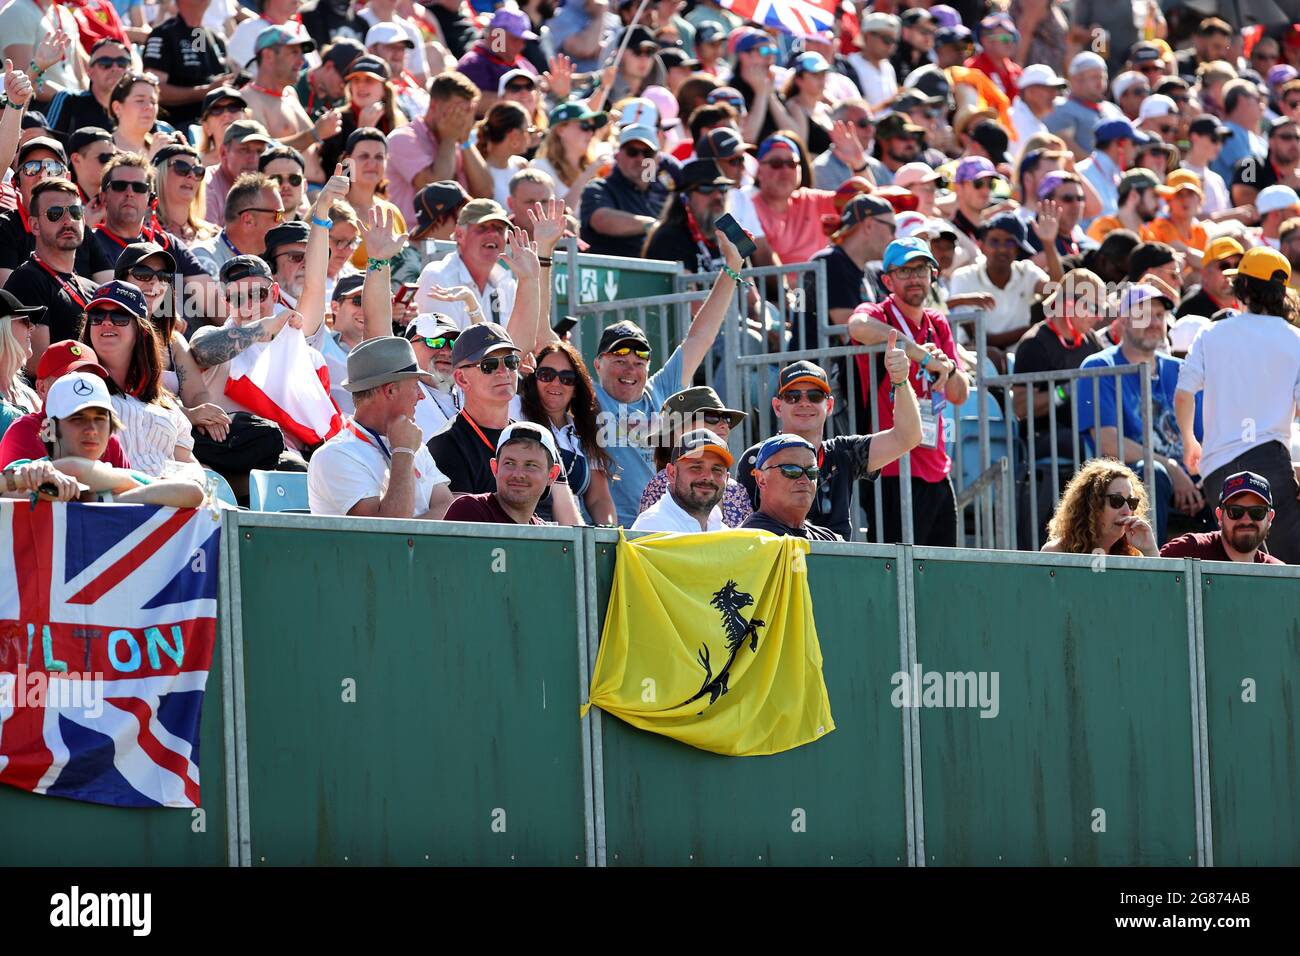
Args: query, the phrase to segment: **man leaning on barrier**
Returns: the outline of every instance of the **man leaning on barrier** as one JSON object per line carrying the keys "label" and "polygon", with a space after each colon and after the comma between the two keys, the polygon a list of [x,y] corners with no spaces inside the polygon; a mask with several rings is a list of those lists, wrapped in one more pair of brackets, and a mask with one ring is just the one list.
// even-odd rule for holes
{"label": "man leaning on barrier", "polygon": [[816,499],[820,470],[817,464],[817,452],[812,443],[797,435],[777,434],[761,444],[755,464],[755,480],[762,497],[762,505],[741,527],[745,529],[763,530],[779,535],[826,541],[842,541],[843,537],[829,529],[808,523],[806,519]]}
{"label": "man leaning on barrier", "polygon": [[[958,407],[968,398],[969,384],[956,363],[956,348],[948,321],[940,311],[923,308],[938,264],[925,241],[915,237],[892,241],[884,252],[882,280],[891,293],[883,303],[859,305],[849,321],[849,334],[855,341],[869,346],[885,343],[897,331],[899,345],[917,367],[909,371],[910,383],[920,407],[921,438],[917,447],[910,453],[912,513],[915,544],[955,547],[957,520],[955,493],[949,476],[952,465],[944,440],[945,410],[949,402]],[[903,539],[898,465],[892,463],[882,468],[884,541],[895,544]],[[896,387],[878,367],[876,395],[865,398],[877,402],[880,426],[887,429],[893,427]],[[867,389],[869,356],[856,356],[863,390]]]}
{"label": "man leaning on barrier", "polygon": [[[816,523],[831,530],[847,541],[852,535],[852,492],[855,479],[874,479],[881,469],[915,447],[921,438],[920,414],[915,395],[910,389],[895,391],[897,407],[893,426],[874,435],[844,435],[823,439],[825,420],[834,412],[834,398],[830,393],[826,371],[813,363],[801,360],[785,367],[780,373],[778,393],[771,401],[781,433],[797,435],[810,443],[816,451],[820,471],[817,494],[808,516]],[[756,509],[762,504],[754,470],[763,443],[757,443],[741,456],[737,479],[747,490]],[[896,332],[888,341],[889,348],[882,361],[893,386],[900,386],[906,381],[910,364],[903,350],[896,345]]]}
{"label": "man leaning on barrier", "polygon": [[1285,564],[1267,552],[1264,546],[1275,517],[1270,484],[1262,476],[1249,472],[1239,472],[1228,477],[1223,483],[1216,515],[1223,530],[1206,533],[1188,533],[1167,543],[1160,551],[1162,557],[1272,564]]}
{"label": "man leaning on barrier", "polygon": [[619,523],[630,528],[636,517],[642,491],[654,474],[651,440],[656,433],[656,415],[669,396],[692,384],[694,374],[712,347],[734,295],[734,286],[743,263],[737,248],[720,232],[717,239],[727,261],[711,292],[695,316],[686,335],[655,374],[647,375],[652,351],[644,330],[628,320],[607,327],[601,335],[594,364],[597,375],[596,394],[601,410],[597,418],[599,438],[615,464],[611,491]]}
{"label": "man leaning on barrier", "polygon": [[414,409],[421,396],[419,381],[432,382],[432,375],[419,369],[410,341],[391,336],[368,340],[351,351],[347,358],[348,379],[343,385],[353,396],[356,412],[340,432],[315,451],[308,468],[308,493],[311,512],[318,515],[440,519],[453,499],[446,479],[422,443],[420,428],[414,421]]}

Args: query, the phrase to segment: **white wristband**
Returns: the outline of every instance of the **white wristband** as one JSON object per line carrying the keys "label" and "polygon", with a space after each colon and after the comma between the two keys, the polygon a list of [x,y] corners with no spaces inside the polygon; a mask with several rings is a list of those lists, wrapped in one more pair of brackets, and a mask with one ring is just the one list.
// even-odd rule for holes
{"label": "white wristband", "polygon": [[405,453],[409,454],[413,457],[417,455],[417,450],[409,447],[395,447],[391,449],[390,455],[394,456],[400,453]]}

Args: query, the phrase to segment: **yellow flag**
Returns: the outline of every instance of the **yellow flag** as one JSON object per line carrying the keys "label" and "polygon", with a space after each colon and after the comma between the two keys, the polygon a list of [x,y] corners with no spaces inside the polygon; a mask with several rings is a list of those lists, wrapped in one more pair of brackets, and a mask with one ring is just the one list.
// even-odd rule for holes
{"label": "yellow flag", "polygon": [[727,755],[761,755],[781,752],[815,740],[834,729],[825,683],[806,571],[807,540],[738,530],[703,534],[656,534],[629,542],[620,535],[615,576],[586,710],[592,704],[643,730],[666,735],[695,747]]}

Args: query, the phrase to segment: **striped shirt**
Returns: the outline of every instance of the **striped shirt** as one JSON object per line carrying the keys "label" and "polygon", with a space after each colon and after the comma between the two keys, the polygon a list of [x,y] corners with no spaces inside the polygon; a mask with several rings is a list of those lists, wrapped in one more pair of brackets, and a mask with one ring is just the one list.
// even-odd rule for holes
{"label": "striped shirt", "polygon": [[130,395],[119,394],[112,397],[114,410],[124,426],[117,435],[134,469],[153,477],[176,476],[197,477],[202,468],[195,462],[179,462],[174,457],[177,446],[192,450],[194,446],[190,423],[176,404],[145,403]]}

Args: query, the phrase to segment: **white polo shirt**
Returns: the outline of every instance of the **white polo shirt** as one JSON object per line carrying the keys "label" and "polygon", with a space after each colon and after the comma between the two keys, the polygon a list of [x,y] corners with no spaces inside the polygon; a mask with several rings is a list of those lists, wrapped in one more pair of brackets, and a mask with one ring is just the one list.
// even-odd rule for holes
{"label": "white polo shirt", "polygon": [[[308,489],[310,510],[314,515],[346,515],[361,500],[381,497],[386,493],[389,476],[390,456],[386,440],[348,419],[343,429],[313,454],[308,467]],[[414,518],[428,513],[431,495],[436,485],[448,483],[448,478],[438,469],[426,446],[419,445],[414,462],[415,490]]]}
{"label": "white polo shirt", "polygon": [[[638,515],[630,530],[639,531],[702,533],[698,520],[684,511],[675,501],[670,491],[666,491],[659,500]],[[720,507],[715,506],[709,516],[707,530],[711,532],[724,529]]]}
{"label": "white polo shirt", "polygon": [[414,298],[420,313],[437,312],[450,316],[462,331],[470,325],[467,309],[461,302],[444,302],[430,297],[429,290],[435,285],[444,287],[467,286],[475,293],[485,322],[495,322],[506,328],[514,305],[517,281],[507,269],[499,264],[495,265],[490,274],[486,288],[480,289],[472,278],[458,253],[454,252],[444,258],[428,263],[420,273]]}
{"label": "white polo shirt", "polygon": [[948,292],[952,296],[984,292],[992,296],[996,304],[994,309],[986,312],[986,331],[991,335],[1030,325],[1030,308],[1035,300],[1035,289],[1039,283],[1049,281],[1049,275],[1030,260],[1019,260],[1011,263],[1011,278],[1005,288],[999,288],[988,277],[986,260],[982,257],[973,263],[954,270]]}

